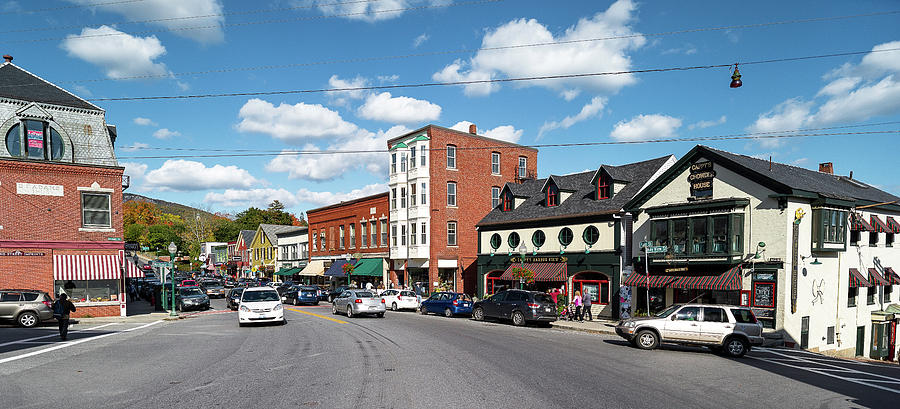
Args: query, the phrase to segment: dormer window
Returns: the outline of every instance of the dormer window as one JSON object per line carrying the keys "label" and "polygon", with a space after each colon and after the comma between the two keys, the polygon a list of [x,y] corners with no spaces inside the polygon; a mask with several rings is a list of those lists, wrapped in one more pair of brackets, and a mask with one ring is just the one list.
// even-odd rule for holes
{"label": "dormer window", "polygon": [[554,183],[550,183],[547,187],[546,192],[546,206],[548,207],[559,206],[559,189]]}
{"label": "dormer window", "polygon": [[501,210],[505,212],[505,211],[509,211],[513,210],[514,205],[513,200],[514,200],[511,194],[507,191],[502,195],[501,200]]}
{"label": "dormer window", "polygon": [[7,150],[12,157],[17,157],[33,159],[54,160],[59,160],[63,158],[64,150],[64,145],[63,140],[57,130],[51,127],[45,122],[34,120],[24,120],[16,124],[7,132],[5,141]]}
{"label": "dormer window", "polygon": [[599,200],[604,199],[608,199],[610,196],[610,181],[608,176],[603,172],[597,180],[597,199]]}

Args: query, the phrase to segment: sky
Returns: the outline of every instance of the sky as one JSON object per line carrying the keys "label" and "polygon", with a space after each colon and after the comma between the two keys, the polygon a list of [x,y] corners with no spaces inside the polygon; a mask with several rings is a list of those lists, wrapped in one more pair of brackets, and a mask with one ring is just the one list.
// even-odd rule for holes
{"label": "sky", "polygon": [[[539,148],[538,177],[577,172],[668,155],[682,156],[697,143],[811,169],[833,161],[835,173],[848,175],[900,196],[897,168],[898,132],[900,123],[900,15],[897,1],[760,1],[735,3],[689,0],[678,2],[571,0],[65,0],[0,0],[0,15],[4,16],[0,52],[14,56],[14,63],[106,109],[106,122],[118,126],[116,154],[132,180],[129,192],[222,212],[233,212],[279,200],[295,213],[387,190],[387,139],[432,124],[464,130],[473,122],[482,135],[526,145],[609,142],[593,146]],[[618,74],[539,80],[327,92],[285,92],[614,72]],[[818,128],[808,137],[629,143],[797,130]],[[265,93],[207,98],[103,100],[108,99],[236,93]],[[738,63],[744,86],[730,89],[733,63]],[[706,65],[723,65],[715,68],[650,72],[629,72]],[[859,54],[751,64],[755,62],[854,52]],[[290,150],[320,151],[324,154],[274,155]],[[373,151],[349,154],[327,154],[334,150]]]}

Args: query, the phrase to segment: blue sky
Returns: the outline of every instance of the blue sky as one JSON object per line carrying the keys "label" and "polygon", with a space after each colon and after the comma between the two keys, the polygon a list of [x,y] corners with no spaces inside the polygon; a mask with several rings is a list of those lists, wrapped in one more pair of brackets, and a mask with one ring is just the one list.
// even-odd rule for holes
{"label": "blue sky", "polygon": [[[900,14],[661,35],[666,32],[900,10],[896,1],[764,1],[733,3],[705,1],[662,2],[562,0],[463,1],[459,0],[306,0],[119,0],[17,1],[0,1],[4,20],[2,52],[14,55],[16,64],[89,100],[98,98],[318,89],[507,78],[721,64],[858,51],[900,48]],[[730,90],[730,70],[725,68],[527,82],[362,91],[169,100],[95,102],[107,110],[107,123],[118,125],[117,155],[133,179],[131,192],[221,211],[233,211],[279,199],[296,212],[387,189],[387,154],[272,156],[203,158],[217,150],[384,150],[386,139],[430,123],[463,129],[474,122],[482,134],[527,145],[699,137],[900,121],[900,50],[859,55],[742,66],[744,87]],[[835,170],[900,195],[895,155],[900,145],[897,133],[703,142],[714,147],[813,169],[821,162],[834,162]],[[696,142],[679,142],[540,149],[538,166],[541,177],[687,152]],[[898,130],[900,123],[821,131],[843,132]],[[564,44],[463,52],[456,51],[550,42]],[[574,41],[612,36],[631,36],[615,40]]]}

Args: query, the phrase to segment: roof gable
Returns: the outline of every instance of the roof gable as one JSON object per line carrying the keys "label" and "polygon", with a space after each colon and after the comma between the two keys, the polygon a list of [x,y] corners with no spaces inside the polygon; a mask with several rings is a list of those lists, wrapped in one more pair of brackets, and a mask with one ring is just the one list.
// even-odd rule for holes
{"label": "roof gable", "polygon": [[0,97],[4,97],[23,101],[43,103],[91,110],[102,111],[101,108],[44,79],[21,68],[9,62],[0,64]]}

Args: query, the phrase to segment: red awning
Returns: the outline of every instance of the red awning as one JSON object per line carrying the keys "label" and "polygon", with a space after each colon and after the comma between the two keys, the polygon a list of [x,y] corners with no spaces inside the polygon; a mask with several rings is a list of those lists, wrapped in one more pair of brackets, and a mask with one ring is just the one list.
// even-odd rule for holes
{"label": "red awning", "polygon": [[870,215],[870,221],[875,230],[875,232],[880,233],[888,232],[889,230],[887,226],[878,216],[874,215]]}
{"label": "red awning", "polygon": [[513,273],[513,269],[518,268],[524,268],[534,273],[534,281],[565,282],[567,279],[567,263],[524,263],[524,265],[520,263],[514,263],[509,266],[499,279],[504,280],[514,280]]}
{"label": "red awning", "polygon": [[897,222],[893,217],[887,216],[886,219],[890,232],[897,234],[900,234],[900,223]]}
{"label": "red awning", "polygon": [[111,254],[109,255],[53,255],[54,273],[54,280],[102,280],[119,279],[121,276],[121,262],[118,255]]}
{"label": "red awning", "polygon": [[125,272],[127,278],[140,278],[145,277],[144,271],[140,268],[132,261],[128,260],[125,264]]}
{"label": "red awning", "polygon": [[874,231],[873,226],[866,221],[862,216],[855,213],[851,213],[851,230],[856,231],[866,231],[870,232]]}
{"label": "red awning", "polygon": [[877,286],[887,286],[891,285],[877,270],[873,268],[868,269],[870,279],[870,283]]}
{"label": "red awning", "polygon": [[[649,288],[668,288],[691,289],[714,290],[742,290],[742,267],[738,265],[719,275],[685,276],[650,276]],[[640,274],[631,274],[623,283],[623,285],[630,286],[647,287],[647,277]]]}
{"label": "red awning", "polygon": [[[671,283],[679,278],[676,276],[670,276],[665,275],[661,276],[649,276],[649,288],[666,288]],[[623,281],[622,285],[627,286],[648,287],[648,280],[646,275],[634,272]]]}
{"label": "red awning", "polygon": [[850,278],[849,283],[849,287],[869,287],[873,286],[858,270],[854,268],[850,268],[849,271]]}
{"label": "red awning", "polygon": [[886,267],[884,268],[886,279],[893,285],[900,285],[900,275],[899,275],[890,267]]}

